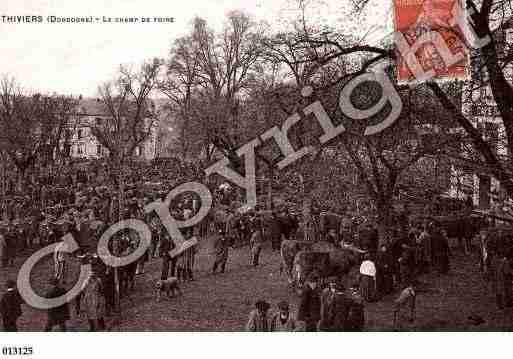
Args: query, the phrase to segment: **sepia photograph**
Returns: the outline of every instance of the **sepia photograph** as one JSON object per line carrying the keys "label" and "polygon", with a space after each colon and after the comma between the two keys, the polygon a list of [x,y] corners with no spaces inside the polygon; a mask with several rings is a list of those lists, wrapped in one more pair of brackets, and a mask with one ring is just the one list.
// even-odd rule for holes
{"label": "sepia photograph", "polygon": [[[510,332],[513,328],[513,157],[513,3],[509,0],[255,0],[123,1],[3,0],[0,6],[0,270],[1,358],[37,355],[36,345],[11,343],[39,332],[81,332],[85,339],[92,332],[154,333],[285,332],[313,346],[313,336],[296,332],[335,332],[342,342],[343,331],[367,344],[362,333],[429,332]],[[11,338],[6,332],[27,332]]]}

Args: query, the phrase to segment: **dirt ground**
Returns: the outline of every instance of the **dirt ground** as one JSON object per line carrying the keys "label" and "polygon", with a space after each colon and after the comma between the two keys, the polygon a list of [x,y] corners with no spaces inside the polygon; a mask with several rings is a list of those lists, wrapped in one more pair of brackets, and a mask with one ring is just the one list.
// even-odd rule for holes
{"label": "dirt ground", "polygon": [[[239,331],[243,329],[254,302],[259,299],[265,299],[275,307],[280,300],[289,300],[294,311],[297,307],[298,296],[289,289],[285,275],[279,275],[280,254],[266,248],[262,254],[260,267],[254,268],[249,265],[249,251],[247,247],[231,250],[226,273],[214,275],[210,273],[213,260],[211,240],[200,243],[195,276],[195,281],[182,284],[183,296],[155,301],[154,284],[160,275],[161,259],[155,259],[147,265],[145,274],[137,276],[135,290],[130,297],[122,300],[120,317],[108,318],[107,325],[111,331]],[[513,307],[502,310],[496,309],[493,293],[484,281],[478,267],[476,256],[464,256],[459,250],[453,250],[450,273],[443,276],[432,274],[421,276],[417,299],[417,314],[415,322],[407,324],[404,330],[433,331],[488,331],[511,330],[513,326]],[[393,301],[399,293],[394,293],[375,303],[368,303],[365,308],[366,330],[373,331],[392,330],[393,314]],[[46,312],[23,306],[23,314],[18,323],[20,331],[41,331],[45,326]],[[44,290],[52,271],[51,258],[45,258],[33,271],[31,279],[38,291]],[[71,331],[87,331],[87,320],[74,315],[68,324]],[[13,268],[0,271],[0,283],[4,283],[7,278],[14,278],[22,262],[20,257]],[[482,317],[486,322],[476,327],[467,318],[471,315]],[[73,272],[78,274],[78,265],[74,265]]]}

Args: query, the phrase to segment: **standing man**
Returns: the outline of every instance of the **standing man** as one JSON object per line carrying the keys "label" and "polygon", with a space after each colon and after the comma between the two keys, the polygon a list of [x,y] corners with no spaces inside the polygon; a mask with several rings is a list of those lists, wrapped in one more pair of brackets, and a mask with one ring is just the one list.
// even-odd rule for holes
{"label": "standing man", "polygon": [[319,330],[324,331],[345,331],[348,327],[347,323],[352,301],[348,298],[344,292],[344,287],[340,281],[334,281],[330,283],[329,287],[324,290],[321,295],[321,312],[319,326]]}
{"label": "standing man", "polygon": [[66,273],[66,252],[67,246],[63,238],[62,241],[55,249],[54,254],[54,278],[59,281],[60,281],[64,284],[67,282],[65,277]]}
{"label": "standing man", "polygon": [[[193,272],[195,257],[196,250],[196,246],[191,246],[185,250],[183,254],[184,266],[183,280],[188,280],[193,281]],[[192,216],[193,212],[192,210],[186,207],[183,211],[183,216],[184,220],[188,220]],[[193,237],[194,233],[194,227],[188,227],[185,234],[188,241]]]}
{"label": "standing man", "polygon": [[512,298],[512,271],[510,262],[506,255],[501,254],[497,256],[495,271],[495,275],[494,288],[495,290],[497,307],[500,309],[504,309],[504,307],[511,307],[513,303]]}
{"label": "standing man", "polygon": [[279,251],[281,246],[281,242],[282,228],[280,219],[278,213],[275,211],[273,211],[272,217],[268,227],[269,229],[269,236],[271,240],[272,246],[273,251]]}
{"label": "standing man", "polygon": [[225,267],[227,262],[229,249],[229,242],[222,230],[220,230],[219,235],[214,245],[215,251],[215,260],[213,268],[213,273],[215,274],[219,266],[221,274],[225,272]]}
{"label": "standing man", "polygon": [[290,313],[289,304],[287,301],[282,301],[277,304],[278,312],[274,314],[271,320],[270,331],[275,332],[291,332],[296,330],[297,326],[296,321]]}
{"label": "standing man", "polygon": [[[66,331],[66,321],[70,319],[70,314],[68,305],[69,304],[65,303],[58,307],[48,309],[48,313],[47,322],[44,331],[51,331],[55,325],[56,326],[59,327],[61,331]],[[51,288],[46,297],[49,298],[56,298],[66,294],[67,291],[60,286],[59,280],[54,277],[51,281],[52,288]]]}
{"label": "standing man", "polygon": [[260,300],[255,303],[255,309],[250,312],[249,318],[248,322],[246,326],[246,331],[251,332],[266,332],[270,331],[270,325],[268,315],[268,311],[270,306],[268,302]]}
{"label": "standing man", "polygon": [[226,220],[225,232],[228,239],[231,243],[232,246],[236,246],[239,241],[237,230],[238,219],[236,215],[235,211],[232,210],[228,212],[228,216]]}
{"label": "standing man", "polygon": [[263,237],[261,229],[257,228],[254,232],[251,238],[250,243],[250,248],[252,259],[252,265],[256,267],[257,266],[259,265],[259,258],[262,248],[263,241]]}
{"label": "standing man", "polygon": [[162,234],[160,242],[159,252],[162,258],[161,280],[165,280],[169,277],[170,265],[172,260],[173,262],[171,270],[171,275],[174,276],[174,274],[176,263],[176,258],[171,258],[169,252],[172,248],[172,242],[168,234]]}
{"label": "standing man", "polygon": [[0,255],[1,267],[3,268],[7,267],[8,260],[7,253],[7,242],[3,234],[0,233]]}
{"label": "standing man", "polygon": [[432,239],[431,232],[434,227],[429,227],[425,224],[422,231],[418,237],[417,242],[420,247],[421,257],[420,261],[421,267],[421,273],[429,273],[432,263]]}
{"label": "standing man", "polygon": [[391,254],[388,250],[387,246],[383,245],[380,250],[377,254],[376,265],[376,280],[377,292],[380,296],[384,296],[389,294],[394,290],[393,269],[394,265],[393,258]]}
{"label": "standing man", "polygon": [[12,280],[8,280],[6,283],[7,290],[0,301],[0,313],[2,318],[3,326],[4,331],[9,332],[17,332],[17,319],[21,316],[22,312],[21,307],[22,300],[19,294],[16,289],[16,283]]}
{"label": "standing man", "polygon": [[[185,207],[183,211],[183,216],[184,220],[188,220],[192,215],[193,213],[191,209],[187,207]],[[193,227],[189,227],[185,229],[186,233],[186,237],[188,237],[189,238],[193,236]]]}
{"label": "standing man", "polygon": [[5,235],[6,247],[6,266],[10,266],[13,265],[13,261],[15,256],[16,256],[16,234],[15,227],[10,224],[7,229],[7,231]]}
{"label": "standing man", "polygon": [[297,318],[298,321],[304,322],[305,331],[309,332],[313,332],[317,331],[318,324],[321,318],[321,304],[320,295],[318,287],[319,276],[316,272],[312,272],[309,276],[302,291]]}
{"label": "standing man", "polygon": [[98,275],[93,271],[91,275],[82,288],[83,293],[82,298],[82,307],[85,312],[89,325],[89,331],[104,330],[106,329],[104,317],[106,312],[105,303],[105,299],[103,295],[103,285]]}
{"label": "standing man", "polygon": [[367,301],[371,302],[375,300],[376,290],[376,267],[373,261],[372,261],[369,253],[365,253],[364,260],[360,266],[360,289],[362,297]]}

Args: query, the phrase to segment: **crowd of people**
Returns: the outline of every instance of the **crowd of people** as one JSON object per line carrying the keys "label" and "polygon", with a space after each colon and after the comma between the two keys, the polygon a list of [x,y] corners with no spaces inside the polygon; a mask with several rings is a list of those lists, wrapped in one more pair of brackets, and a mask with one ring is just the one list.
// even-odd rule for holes
{"label": "crowd of people", "polygon": [[[197,246],[192,245],[178,255],[171,255],[176,245],[155,213],[144,213],[143,207],[154,200],[163,198],[172,187],[194,176],[194,170],[184,166],[172,180],[166,179],[150,168],[136,167],[126,174],[123,212],[119,207],[119,177],[115,175],[108,181],[101,167],[95,172],[77,172],[69,182],[70,188],[64,193],[59,190],[63,177],[53,182],[47,178],[36,202],[31,196],[18,198],[6,213],[8,218],[0,229],[0,256],[2,268],[12,266],[16,256],[62,240],[65,234],[71,233],[81,248],[70,255],[63,243],[56,247],[54,255],[54,271],[48,280],[51,288],[47,294],[49,298],[58,297],[66,290],[70,260],[92,264],[93,272],[73,306],[77,313],[84,312],[91,331],[106,329],[105,320],[116,308],[116,271],[102,262],[95,251],[96,245],[102,233],[112,224],[123,218],[140,218],[150,225],[152,240],[147,251],[139,260],[118,269],[119,293],[121,299],[133,292],[136,275],[144,273],[147,261],[159,260],[161,264],[161,280],[175,278],[179,281],[194,281]],[[405,303],[411,311],[410,320],[414,315],[415,286],[419,275],[432,272],[442,275],[449,273],[451,252],[447,233],[441,224],[433,220],[410,224],[407,218],[400,218],[390,240],[380,244],[377,225],[368,219],[363,221],[345,216],[336,228],[330,228],[315,209],[312,218],[316,228],[315,240],[324,240],[338,246],[351,246],[362,251],[357,280],[347,289],[339,279],[331,280],[326,288],[320,284],[320,273],[312,272],[302,287],[297,316],[293,316],[288,302],[279,302],[274,313],[269,314],[270,306],[266,301],[258,301],[250,316],[246,329],[250,331],[321,330],[329,331],[364,330],[364,303],[373,302],[393,293],[400,294],[395,302],[398,314]],[[250,264],[258,268],[264,242],[270,242],[273,250],[279,250],[282,241],[289,239],[305,239],[300,223],[302,217],[292,208],[285,206],[266,211],[255,208],[241,211],[230,187],[219,187],[214,192],[214,208],[208,218],[199,225],[184,230],[185,239],[212,237],[215,257],[212,262],[212,273],[225,272],[229,261],[230,248],[247,246],[250,254]],[[492,229],[485,229],[477,237],[483,272],[492,284],[499,308],[513,305],[513,297],[511,260],[513,255],[511,248],[497,243],[510,243],[512,238],[498,242],[498,235]],[[21,299],[16,294],[15,283],[8,281],[7,291],[2,300],[2,315],[5,330],[16,330],[16,319],[21,315]],[[135,231],[125,230],[116,233],[116,240],[110,241],[111,251],[120,256],[129,255],[137,248],[140,240]],[[195,201],[190,197],[184,197],[170,204],[172,217],[184,220],[190,218],[197,209]],[[57,327],[65,331],[71,308],[65,305],[49,310],[45,331]],[[37,202],[45,205],[40,208],[33,204]]]}
{"label": "crowd of people", "polygon": [[[3,236],[3,240],[0,244],[0,256],[5,267],[11,265],[14,258],[34,251],[49,244],[57,242],[64,234],[85,223],[92,224],[96,228],[99,223],[109,225],[128,215],[138,215],[143,205],[164,196],[172,188],[196,175],[194,166],[190,165],[173,166],[174,177],[168,178],[166,174],[169,168],[161,164],[144,165],[140,163],[132,163],[123,174],[123,192],[120,191],[120,176],[115,170],[109,169],[106,163],[99,161],[80,165],[65,167],[60,171],[33,176],[29,182],[24,184],[24,192],[20,193],[14,181],[8,181],[1,209],[2,220],[0,224],[0,232]],[[119,208],[121,202],[125,212],[124,214]],[[75,236],[77,241],[88,239]],[[119,200],[122,194],[123,201]]]}
{"label": "crowd of people", "polygon": [[330,331],[360,331],[364,329],[364,307],[363,300],[359,294],[357,288],[350,288],[347,292],[342,283],[335,281],[330,283],[328,287],[322,290],[319,286],[319,276],[311,273],[302,292],[300,304],[296,316],[292,312],[288,301],[279,301],[276,310],[271,310],[271,305],[264,300],[260,300],[255,303],[255,309],[250,312],[248,321],[246,325],[246,331],[257,332]]}
{"label": "crowd of people", "polygon": [[[416,288],[419,275],[433,272],[440,275],[448,274],[450,266],[450,251],[447,233],[435,222],[427,222],[421,225],[410,224],[401,230],[396,231],[390,244],[379,246],[377,230],[373,226],[364,224],[357,229],[342,225],[338,234],[333,229],[327,230],[323,239],[340,247],[360,248],[362,253],[357,275],[350,278],[354,282],[347,290],[341,277],[330,278],[327,284],[320,281],[320,275],[314,268],[303,284],[297,314],[293,319],[294,327],[288,326],[290,331],[356,331],[363,330],[365,323],[365,303],[376,302],[389,295],[398,294],[394,302],[394,322],[391,327],[398,329],[415,318],[415,308]],[[271,323],[274,314],[268,314],[269,305],[264,305],[265,301],[259,301],[251,313],[246,329],[250,331],[271,331],[272,326],[265,321]]]}
{"label": "crowd of people", "polygon": [[384,244],[375,250],[368,251],[360,267],[362,296],[368,301],[373,301],[391,293],[396,288],[405,286],[415,281],[418,275],[433,272],[441,274],[448,274],[450,267],[450,254],[449,239],[446,232],[436,222],[430,222],[420,226],[410,225],[407,234],[395,233],[393,241],[388,245]]}
{"label": "crowd of people", "polygon": [[495,294],[497,308],[502,309],[513,306],[513,236],[507,227],[494,227],[490,228],[483,228],[475,237],[475,241],[479,246],[480,261],[479,265],[484,275],[484,278],[490,289]]}

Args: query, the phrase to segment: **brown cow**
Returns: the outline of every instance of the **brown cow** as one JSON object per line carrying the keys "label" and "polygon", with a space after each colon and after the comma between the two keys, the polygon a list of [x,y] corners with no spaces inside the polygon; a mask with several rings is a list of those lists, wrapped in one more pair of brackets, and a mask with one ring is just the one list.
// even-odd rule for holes
{"label": "brown cow", "polygon": [[307,250],[300,250],[296,255],[293,262],[294,282],[299,289],[302,285],[309,274],[315,270],[322,278],[326,278],[330,271],[330,254],[327,252],[322,252]]}
{"label": "brown cow", "polygon": [[322,278],[335,277],[341,278],[341,277],[349,274],[351,270],[361,263],[362,251],[357,249],[341,248],[329,242],[323,241],[313,243],[310,247],[298,252],[294,258],[293,265],[295,284],[300,288],[304,279],[311,271],[315,270],[320,274]]}
{"label": "brown cow", "polygon": [[309,248],[313,245],[313,242],[302,241],[294,240],[283,240],[281,244],[281,254],[280,275],[283,271],[285,269],[290,284],[294,283],[292,272],[294,259],[299,251]]}

